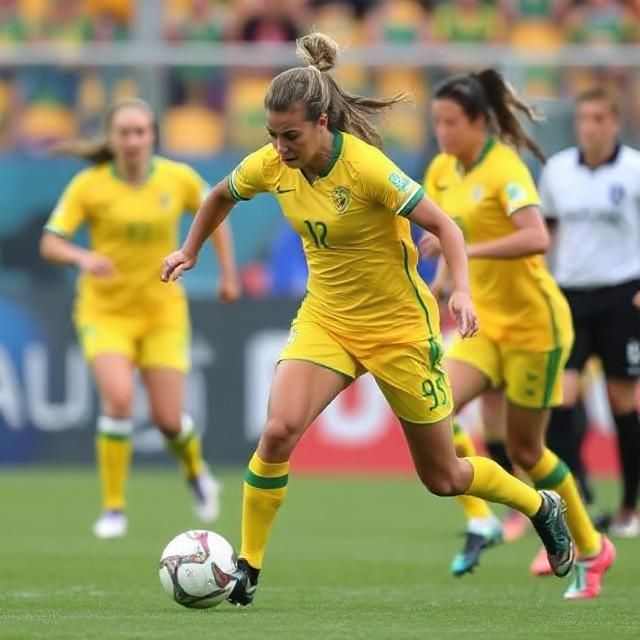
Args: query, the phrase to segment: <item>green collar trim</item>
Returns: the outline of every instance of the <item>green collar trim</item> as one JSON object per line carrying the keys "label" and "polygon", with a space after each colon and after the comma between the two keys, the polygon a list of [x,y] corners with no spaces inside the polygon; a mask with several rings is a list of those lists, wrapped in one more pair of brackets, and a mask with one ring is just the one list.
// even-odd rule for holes
{"label": "green collar trim", "polygon": [[318,175],[319,178],[323,178],[327,176],[331,171],[335,165],[342,151],[344,141],[342,131],[336,130],[333,135],[333,143],[332,154],[328,164],[323,171],[321,171]]}
{"label": "green collar trim", "polygon": [[495,138],[489,137],[485,143],[478,157],[474,163],[467,169],[465,169],[458,159],[457,163],[457,167],[458,171],[462,176],[469,173],[483,162],[488,154],[492,150],[496,143]]}
{"label": "green collar trim", "polygon": [[[111,160],[109,164],[111,176],[127,184],[129,184],[121,175],[118,171],[115,161]],[[150,158],[150,159],[146,175],[142,184],[143,184],[151,177],[155,170],[157,164],[155,156]]]}

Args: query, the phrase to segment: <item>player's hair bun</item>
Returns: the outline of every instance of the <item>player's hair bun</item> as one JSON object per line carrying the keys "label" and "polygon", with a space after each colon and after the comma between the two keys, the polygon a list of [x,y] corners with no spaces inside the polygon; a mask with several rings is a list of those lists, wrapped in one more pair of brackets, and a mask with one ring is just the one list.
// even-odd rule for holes
{"label": "player's hair bun", "polygon": [[335,67],[339,50],[339,46],[333,39],[326,35],[321,33],[313,33],[304,36],[297,40],[297,55],[306,64],[314,67],[323,72],[329,71]]}

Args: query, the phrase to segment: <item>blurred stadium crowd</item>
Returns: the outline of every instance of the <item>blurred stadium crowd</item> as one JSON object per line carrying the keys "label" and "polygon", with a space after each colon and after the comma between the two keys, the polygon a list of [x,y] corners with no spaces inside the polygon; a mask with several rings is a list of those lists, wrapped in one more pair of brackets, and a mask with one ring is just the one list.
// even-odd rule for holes
{"label": "blurred stadium crowd", "polygon": [[[329,33],[344,47],[387,44],[404,49],[419,43],[448,46],[497,43],[515,50],[556,52],[571,43],[614,51],[619,44],[640,43],[640,0],[203,0],[158,0],[156,45],[170,49],[184,44],[213,43],[286,43],[313,29]],[[78,166],[45,161],[51,144],[59,140],[98,133],[105,105],[115,99],[139,94],[148,99],[135,66],[75,66],[70,62],[62,65],[0,66],[0,160],[6,180],[0,191],[4,219],[0,220],[0,267],[5,282],[15,282],[15,288],[54,276],[36,257],[36,245],[42,224],[62,186]],[[154,101],[159,108],[159,153],[191,161],[210,181],[228,170],[243,152],[266,142],[262,101],[267,86],[277,69],[189,65],[159,67],[160,96]],[[51,45],[68,53],[89,42],[110,45],[141,40],[139,4],[132,0],[0,0],[0,54],[20,45]],[[365,67],[348,64],[335,71],[342,85],[360,95],[389,95],[408,90],[413,104],[400,108],[380,122],[388,153],[418,180],[435,148],[429,133],[428,97],[435,82],[461,67]],[[598,83],[619,87],[626,107],[626,132],[632,145],[637,144],[640,116],[640,66],[566,67],[539,64],[517,68],[516,86],[529,98],[539,102],[553,116],[539,133],[542,146],[548,153],[572,142],[569,99],[577,92]],[[247,213],[236,221],[236,246],[243,269],[246,294],[256,296],[303,294],[307,270],[298,239],[270,205],[259,204],[261,228],[247,221]],[[186,283],[192,295],[211,294],[209,275],[197,286],[195,277]],[[424,265],[423,276],[430,279],[431,265]],[[33,157],[42,159],[41,165],[33,165]]]}
{"label": "blurred stadium crowd", "polygon": [[[583,43],[601,46],[640,42],[640,0],[452,0],[355,0],[351,1],[295,0],[157,0],[162,7],[163,37],[168,46],[197,42],[288,42],[312,28],[333,34],[343,45],[389,43],[410,46],[415,43],[504,43],[512,46],[557,49],[568,43]],[[83,68],[68,66],[7,69],[0,71],[0,151],[38,152],[53,140],[96,132],[104,103],[111,99],[140,92],[131,69],[119,67]],[[224,148],[250,148],[264,140],[261,98],[272,74],[249,69],[229,71],[219,68],[189,66],[163,70],[162,151],[186,157],[206,157]],[[55,43],[68,49],[88,42],[117,43],[134,37],[134,0],[0,0],[0,49],[16,43]],[[387,95],[409,87],[415,96],[417,108],[383,124],[388,146],[413,149],[423,146],[426,133],[426,97],[439,72],[407,68],[364,69],[346,65],[339,73],[341,82],[356,92]],[[640,71],[573,69],[566,71],[543,66],[524,69],[521,90],[538,99],[568,96],[597,80],[625,85],[629,105],[640,104]]]}

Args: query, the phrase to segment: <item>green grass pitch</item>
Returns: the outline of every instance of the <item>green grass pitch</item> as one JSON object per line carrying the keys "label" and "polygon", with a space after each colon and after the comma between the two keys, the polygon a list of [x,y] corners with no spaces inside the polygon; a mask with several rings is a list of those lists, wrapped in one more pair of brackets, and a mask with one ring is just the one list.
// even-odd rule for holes
{"label": "green grass pitch", "polygon": [[[224,603],[217,609],[201,611],[183,609],[170,600],[159,585],[157,565],[161,550],[173,535],[198,525],[192,517],[187,493],[176,472],[134,468],[129,491],[130,534],[124,540],[96,541],[89,532],[96,510],[97,483],[92,469],[0,471],[0,638],[4,640],[45,639],[188,639],[192,638],[315,639],[492,638],[639,638],[640,618],[640,540],[620,541],[618,561],[607,577],[604,595],[595,601],[568,603],[561,598],[567,580],[534,578],[528,575],[528,564],[537,547],[533,533],[519,542],[489,550],[476,573],[456,580],[448,574],[449,561],[460,545],[461,514],[453,500],[432,498],[412,479],[294,477],[274,530],[255,605],[239,610]],[[242,474],[238,471],[224,472],[224,513],[213,528],[238,545]],[[604,503],[615,504],[616,489],[611,483],[598,486]]]}

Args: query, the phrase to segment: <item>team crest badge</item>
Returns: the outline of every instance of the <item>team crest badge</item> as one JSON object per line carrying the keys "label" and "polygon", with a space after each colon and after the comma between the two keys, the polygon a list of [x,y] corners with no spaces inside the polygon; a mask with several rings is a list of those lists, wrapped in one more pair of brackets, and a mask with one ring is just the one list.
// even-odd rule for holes
{"label": "team crest badge", "polygon": [[334,189],[331,195],[331,199],[335,207],[339,213],[344,213],[348,206],[350,202],[351,196],[350,190],[346,187],[341,186]]}
{"label": "team crest badge", "polygon": [[163,210],[167,211],[169,208],[171,201],[170,195],[166,193],[164,193],[160,196],[160,200],[159,203]]}

